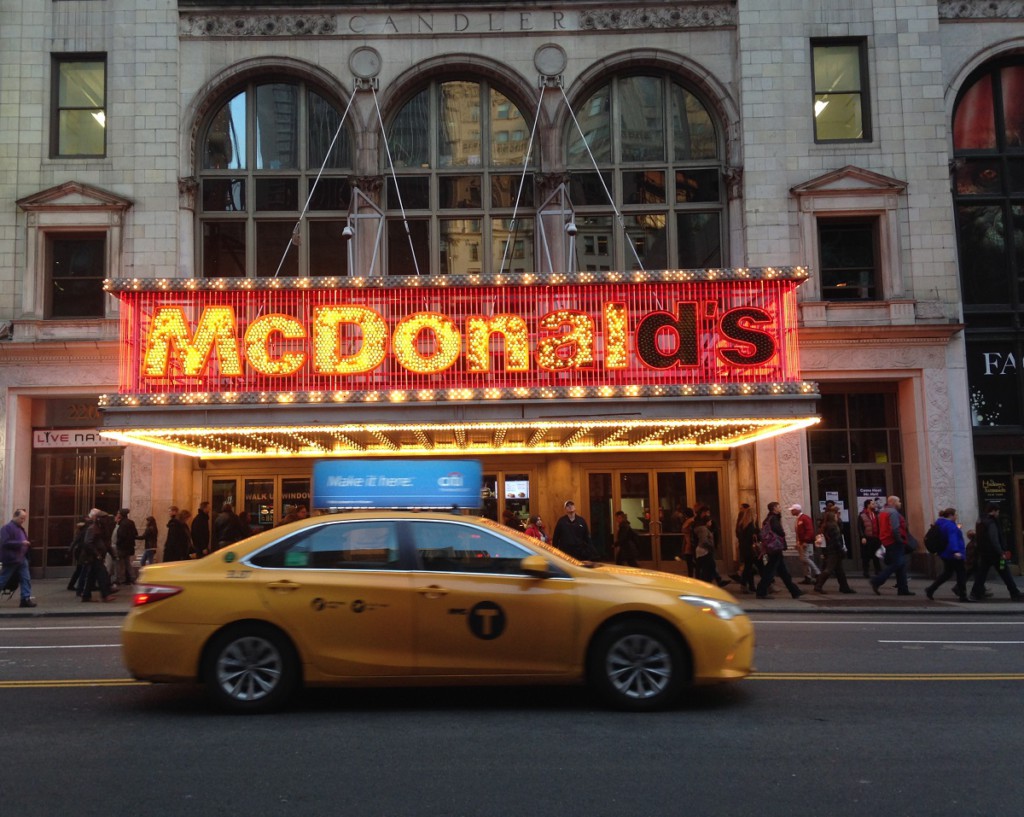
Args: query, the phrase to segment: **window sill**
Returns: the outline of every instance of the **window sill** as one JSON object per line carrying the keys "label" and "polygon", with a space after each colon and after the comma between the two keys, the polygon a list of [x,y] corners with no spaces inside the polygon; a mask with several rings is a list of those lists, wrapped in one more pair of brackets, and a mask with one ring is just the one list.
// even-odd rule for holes
{"label": "window sill", "polygon": [[35,319],[14,320],[12,342],[70,341],[115,342],[119,341],[119,323],[117,319],[103,318],[87,318]]}

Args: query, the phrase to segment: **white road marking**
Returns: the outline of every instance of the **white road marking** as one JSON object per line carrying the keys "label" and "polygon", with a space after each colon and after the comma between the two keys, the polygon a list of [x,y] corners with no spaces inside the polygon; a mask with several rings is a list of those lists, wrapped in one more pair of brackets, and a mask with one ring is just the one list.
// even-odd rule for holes
{"label": "white road marking", "polygon": [[4,627],[0,632],[1,633],[16,631],[34,631],[53,630],[100,630],[121,629],[121,625],[93,625],[89,626],[55,626],[33,627]]}
{"label": "white road marking", "polygon": [[885,644],[966,644],[989,645],[1017,645],[1024,644],[1024,641],[967,641],[945,640],[879,640],[878,643]]}
{"label": "white road marking", "polygon": [[44,645],[22,646],[4,646],[0,647],[0,652],[11,650],[30,650],[53,649],[73,649],[122,647],[119,642],[114,644],[94,644],[72,645]]}

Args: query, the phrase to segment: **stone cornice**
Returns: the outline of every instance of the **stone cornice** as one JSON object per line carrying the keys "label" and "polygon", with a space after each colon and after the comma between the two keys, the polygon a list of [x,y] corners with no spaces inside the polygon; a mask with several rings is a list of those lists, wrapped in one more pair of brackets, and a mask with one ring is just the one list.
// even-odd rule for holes
{"label": "stone cornice", "polygon": [[1019,19],[1024,18],[1024,0],[941,0],[938,4],[938,16],[940,20],[1006,19]]}

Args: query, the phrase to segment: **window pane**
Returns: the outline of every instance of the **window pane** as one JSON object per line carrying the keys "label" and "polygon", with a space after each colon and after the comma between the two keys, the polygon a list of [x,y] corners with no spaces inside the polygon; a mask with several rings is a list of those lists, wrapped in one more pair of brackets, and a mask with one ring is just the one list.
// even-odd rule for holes
{"label": "window pane", "polygon": [[1002,161],[996,158],[990,159],[964,160],[955,168],[955,187],[957,195],[999,195],[1003,189]]}
{"label": "window pane", "polygon": [[51,285],[52,289],[50,311],[51,317],[102,317],[104,313],[104,295],[101,282],[105,276],[105,237],[55,238],[51,244],[52,250]]}
{"label": "window pane", "polygon": [[611,270],[614,250],[612,222],[612,217],[577,216],[576,221],[578,232],[575,245],[578,268],[587,271]]}
{"label": "window pane", "polygon": [[678,250],[678,267],[684,269],[718,267],[722,265],[720,213],[680,213],[676,214]]}
{"label": "window pane", "polygon": [[579,130],[573,124],[568,143],[568,161],[570,165],[590,165],[590,152],[597,162],[608,162],[611,158],[610,105],[611,86],[605,86],[597,91],[576,113]]}
{"label": "window pane", "polygon": [[1004,67],[1000,73],[1002,92],[1004,126],[1003,133],[1007,148],[1017,148],[1024,147],[1024,66],[1016,65]]}
{"label": "window pane", "polygon": [[624,205],[635,204],[660,203],[666,202],[665,179],[665,171],[626,171],[621,174],[622,182],[622,201]]}
{"label": "window pane", "polygon": [[388,134],[388,140],[394,165],[398,168],[413,167],[430,167],[429,152],[429,136],[430,132],[428,91],[424,90],[411,99],[401,110],[392,122]]}
{"label": "window pane", "polygon": [[883,428],[896,426],[895,405],[894,394],[849,393],[848,397],[849,403],[849,424],[851,428]]}
{"label": "window pane", "polygon": [[401,220],[388,220],[387,225],[388,275],[413,275],[418,272],[413,260],[413,251],[420,274],[430,274],[430,255],[429,222],[425,220],[408,220],[409,234],[406,234],[405,225]]}
{"label": "window pane", "polygon": [[510,574],[520,574],[520,561],[531,553],[525,549],[488,532],[464,525],[413,521],[410,526],[422,569],[428,571]]}
{"label": "window pane", "polygon": [[1008,303],[1009,296],[1007,238],[1004,211],[1001,206],[962,206],[958,208],[960,245],[960,261],[963,296],[965,303],[976,304]]}
{"label": "window pane", "polygon": [[[318,169],[322,166],[331,169],[345,168],[350,166],[351,148],[347,129],[341,128],[340,132],[341,114],[328,102],[315,92],[309,92],[308,97],[308,131],[307,135],[308,151],[307,168]],[[324,159],[329,149],[331,155],[324,166]]]}
{"label": "window pane", "polygon": [[482,176],[475,175],[473,176],[445,176],[439,178],[439,208],[480,208],[482,204],[482,196],[481,192]]}
{"label": "window pane", "polygon": [[622,162],[647,161],[665,161],[664,133],[665,129],[665,117],[663,95],[663,82],[660,78],[648,77],[627,77],[619,81],[619,118]]}
{"label": "window pane", "polygon": [[826,463],[848,462],[846,431],[838,431],[808,430],[808,434],[810,461],[817,464]]}
{"label": "window pane", "polygon": [[666,227],[667,219],[664,213],[647,214],[625,219],[626,231],[636,251],[636,257],[628,251],[625,261],[627,268],[637,269],[637,255],[644,269],[663,269],[667,267]]}
{"label": "window pane", "polygon": [[[512,219],[492,219],[492,246],[493,250],[492,265],[492,272],[506,272],[525,273],[534,271],[534,219],[517,218],[514,224]],[[505,243],[509,243],[507,253]]]}
{"label": "window pane", "polygon": [[875,297],[876,291],[875,279],[876,269],[874,230],[874,223],[848,223],[844,224],[819,221],[819,244],[821,263],[821,288],[823,298],[832,300],[871,299]]}
{"label": "window pane", "polygon": [[276,277],[293,277],[298,275],[299,247],[292,245],[291,238],[295,223],[280,221],[264,221],[256,223],[256,239],[255,256],[257,277],[274,277],[280,263],[280,271]]}
{"label": "window pane", "polygon": [[528,131],[519,109],[500,92],[491,90],[491,153],[490,164],[494,166],[511,165],[523,165],[528,145]]}
{"label": "window pane", "polygon": [[834,429],[847,428],[846,407],[846,396],[842,394],[823,394],[819,403],[819,413],[821,417],[821,428]]}
{"label": "window pane", "polygon": [[606,172],[601,174],[582,172],[570,174],[569,189],[570,198],[573,204],[578,207],[589,206],[608,206],[611,202],[609,197],[613,188],[611,175]]}
{"label": "window pane", "polygon": [[309,183],[311,195],[309,207],[310,211],[321,211],[336,210],[347,211],[350,205],[351,197],[351,185],[347,179],[339,178],[323,178],[314,184],[315,179],[310,179]]}
{"label": "window pane", "polygon": [[304,530],[259,552],[252,560],[255,565],[262,567],[333,570],[338,569],[396,569],[398,565],[398,546],[393,524],[388,522],[328,524]]}
{"label": "window pane", "polygon": [[204,180],[202,184],[202,208],[204,212],[244,212],[246,207],[245,192],[245,180],[230,178],[213,178]]}
{"label": "window pane", "polygon": [[846,140],[863,138],[863,120],[860,94],[815,94],[815,137],[820,140]]}
{"label": "window pane", "polygon": [[680,161],[695,159],[715,158],[718,154],[716,133],[709,113],[703,105],[696,97],[677,85],[672,85],[670,90],[673,124],[675,160]]}
{"label": "window pane", "polygon": [[101,61],[68,61],[59,63],[58,92],[58,105],[62,108],[78,108],[103,109],[105,105],[105,63]]}
{"label": "window pane", "polygon": [[814,88],[817,93],[861,91],[860,54],[862,49],[856,44],[850,44],[817,46],[813,48],[814,74]]}
{"label": "window pane", "polygon": [[256,148],[256,169],[294,169],[298,167],[298,86],[276,83],[259,86],[256,90],[255,130]]}
{"label": "window pane", "polygon": [[961,98],[954,117],[953,132],[954,146],[956,150],[969,150],[996,149],[994,110],[991,75],[986,75],[977,81]]}
{"label": "window pane", "polygon": [[396,191],[394,178],[387,178],[387,207],[398,210],[401,205],[406,209],[430,209],[430,178],[418,176],[398,176],[398,189]]}
{"label": "window pane", "polygon": [[299,211],[298,194],[298,180],[293,178],[256,178],[255,207],[257,211]]}
{"label": "window pane", "polygon": [[1024,160],[1016,159],[1008,159],[1006,163],[1008,171],[1008,183],[1010,192],[1018,195],[1024,192]]}
{"label": "window pane", "polygon": [[681,203],[686,202],[702,203],[720,201],[720,175],[718,169],[709,169],[707,170],[697,170],[677,171],[676,176],[676,201]]}
{"label": "window pane", "polygon": [[447,82],[440,86],[438,134],[439,167],[464,166],[477,166],[482,165],[480,131],[480,85],[474,82]]}
{"label": "window pane", "polygon": [[58,153],[63,156],[83,155],[100,156],[105,153],[105,130],[103,113],[83,110],[66,110],[59,114],[59,140]]}
{"label": "window pane", "polygon": [[245,221],[219,222],[208,222],[203,222],[203,278],[245,277]]}
{"label": "window pane", "polygon": [[309,275],[325,277],[348,275],[348,243],[342,233],[346,222],[339,220],[333,221],[310,221],[308,225],[309,241]]}
{"label": "window pane", "polygon": [[243,169],[247,166],[246,159],[246,93],[241,93],[228,102],[213,118],[209,127],[204,147],[203,162],[204,169]]}
{"label": "window pane", "polygon": [[533,174],[527,174],[525,179],[520,175],[491,175],[491,201],[492,207],[509,208],[516,206],[516,198],[520,208],[534,206],[534,178]]}
{"label": "window pane", "polygon": [[481,271],[480,258],[480,249],[483,243],[481,228],[482,222],[477,219],[442,219],[440,223],[440,274],[476,274]]}

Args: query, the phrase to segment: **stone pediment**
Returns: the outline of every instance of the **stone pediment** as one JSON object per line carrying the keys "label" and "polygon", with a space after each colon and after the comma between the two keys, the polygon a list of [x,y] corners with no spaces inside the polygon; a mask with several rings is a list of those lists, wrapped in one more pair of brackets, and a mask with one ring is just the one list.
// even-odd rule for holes
{"label": "stone pediment", "polygon": [[105,190],[75,181],[70,181],[17,200],[17,204],[23,211],[80,211],[84,210],[115,211],[125,211],[134,204],[131,200]]}
{"label": "stone pediment", "polygon": [[908,187],[906,182],[854,166],[849,165],[790,188],[792,193],[797,196],[830,195],[857,193],[861,194],[872,193],[901,193]]}

